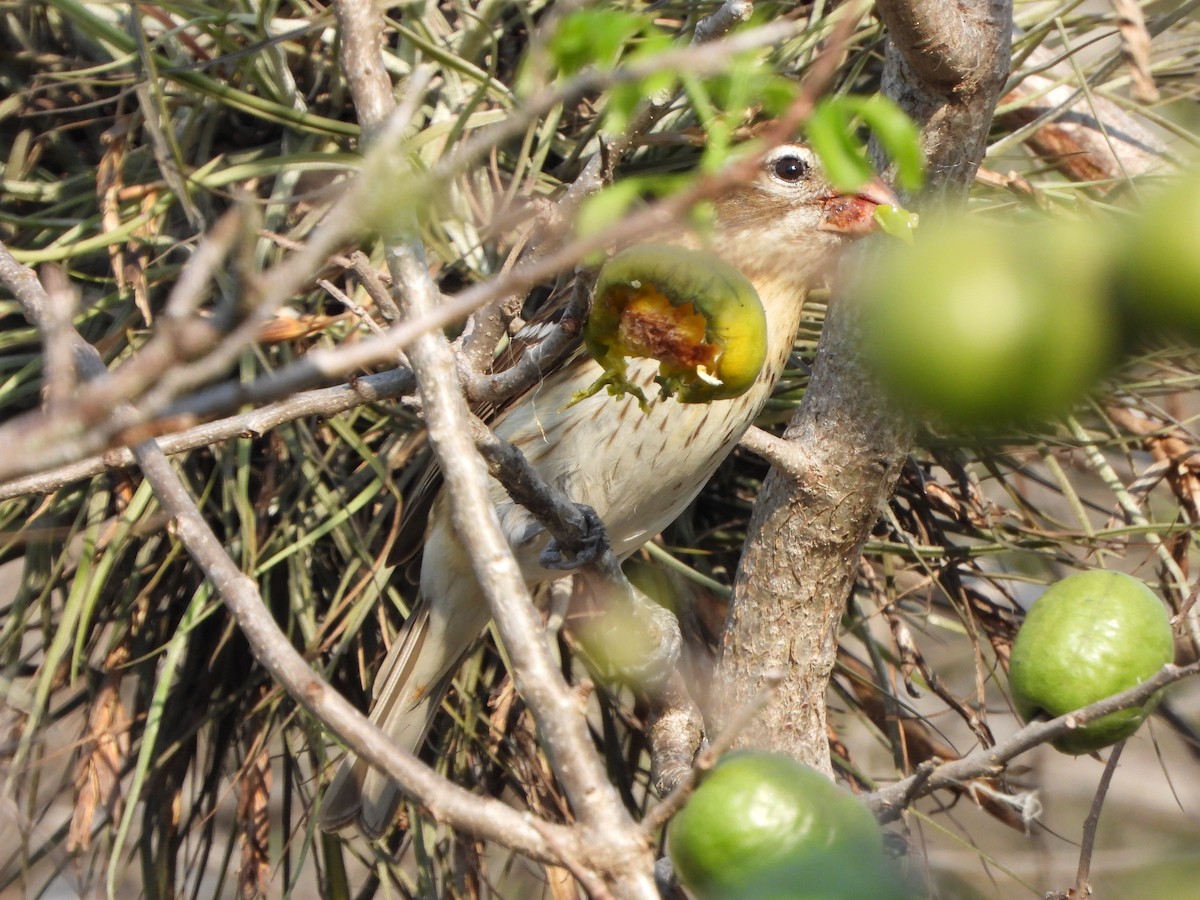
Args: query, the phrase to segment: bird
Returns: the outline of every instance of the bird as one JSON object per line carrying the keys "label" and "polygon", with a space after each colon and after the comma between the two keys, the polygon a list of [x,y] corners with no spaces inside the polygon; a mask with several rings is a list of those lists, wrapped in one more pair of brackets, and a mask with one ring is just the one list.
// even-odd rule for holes
{"label": "bird", "polygon": [[[599,514],[614,554],[623,560],[669,525],[693,500],[762,410],[791,354],[807,291],[823,277],[846,242],[875,229],[875,209],[899,204],[891,190],[877,178],[849,194],[832,188],[811,148],[787,142],[762,154],[753,178],[735,186],[714,201],[714,222],[706,235],[680,234],[673,241],[705,249],[741,271],[756,288],[767,316],[767,355],[761,373],[746,392],[734,398],[689,404],[662,398],[645,408],[635,396],[579,395],[602,374],[599,365],[584,352],[575,353],[505,408],[492,425],[495,434],[519,448],[544,479]],[[423,543],[417,603],[375,678],[370,718],[404,748],[418,751],[459,664],[491,619],[462,544],[453,529],[444,493],[432,501]],[[323,795],[317,822],[326,832],[354,828],[371,840],[384,836],[394,820],[401,797],[397,784],[350,752]],[[563,576],[538,563],[548,537],[528,511],[511,500],[498,482],[492,481],[491,493],[502,529],[531,588]],[[640,359],[629,364],[630,381],[653,389],[656,360]]]}

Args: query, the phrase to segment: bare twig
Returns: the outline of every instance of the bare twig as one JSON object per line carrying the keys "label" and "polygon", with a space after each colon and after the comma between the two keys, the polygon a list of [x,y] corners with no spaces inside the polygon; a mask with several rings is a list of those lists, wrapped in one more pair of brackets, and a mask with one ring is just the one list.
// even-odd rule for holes
{"label": "bare twig", "polygon": [[[514,678],[547,740],[547,752],[565,790],[582,821],[619,829],[624,824],[619,805],[604,797],[611,794],[579,713],[573,706],[570,691],[556,669],[543,635],[537,626],[531,602],[517,563],[502,533],[475,448],[470,443],[471,420],[457,382],[454,354],[442,335],[427,332],[414,339],[411,353],[431,440],[443,474],[453,522],[469,553],[478,580],[487,598],[513,664]],[[429,274],[424,251],[413,231],[387,245],[386,252],[402,319],[418,320],[436,310],[440,293]],[[369,57],[347,73],[351,80],[382,70],[378,15],[365,0],[337,0],[341,20],[353,22],[358,31],[351,37],[356,55]],[[528,480],[518,483],[541,513],[572,533],[584,524],[578,509],[551,496]],[[390,93],[380,99],[376,85],[359,85],[354,94],[371,100],[357,110],[366,135],[378,134],[392,108]],[[475,437],[501,456],[510,470],[525,462],[525,476],[531,472],[524,458],[482,428]],[[576,869],[582,865],[568,854]],[[569,752],[573,763],[563,764]],[[418,102],[410,91],[410,102]]]}
{"label": "bare twig", "polygon": [[350,265],[385,320],[389,323],[395,323],[400,317],[399,311],[380,275],[372,265],[366,254],[359,250],[352,253],[349,258]]}
{"label": "bare twig", "polygon": [[45,355],[45,403],[48,409],[56,409],[64,405],[74,392],[77,381],[74,341],[73,316],[77,303],[76,294],[69,284],[64,273],[56,267],[47,267],[42,279],[47,286],[45,314],[39,323]]}
{"label": "bare twig", "polygon": [[1168,665],[1140,685],[1073,712],[1048,721],[1033,722],[991,748],[982,748],[958,760],[936,766],[929,772],[920,774],[921,786],[919,791],[913,791],[919,776],[913,776],[864,796],[864,800],[881,821],[891,821],[899,816],[906,804],[919,797],[944,788],[955,788],[972,779],[999,773],[1007,762],[1021,753],[1062,736],[1083,725],[1116,711],[1142,706],[1158,691],[1173,683],[1200,673],[1200,662],[1184,666]]}
{"label": "bare twig", "polygon": [[[622,896],[653,898],[652,858],[639,837],[596,756],[583,716],[556,666],[534,611],[524,580],[502,532],[488,492],[487,475],[469,436],[468,414],[457,384],[454,355],[442,335],[426,333],[412,343],[410,355],[421,392],[429,434],[447,484],[451,518],[458,533],[472,547],[471,562],[511,661],[517,686],[533,713],[557,777],[595,846],[590,856],[593,861],[603,849],[629,863],[643,858],[645,868],[633,865],[625,873],[605,872],[623,887]],[[438,292],[429,277],[421,247],[411,238],[388,249],[394,284],[402,291],[402,308],[408,317],[423,318],[434,308]]]}
{"label": "bare twig", "polygon": [[808,458],[802,445],[782,439],[756,426],[751,426],[739,441],[740,445],[753,452],[776,468],[794,478],[804,478],[811,462]]}
{"label": "bare twig", "polygon": [[354,105],[367,139],[371,139],[371,129],[380,125],[390,116],[395,107],[391,82],[383,61],[383,19],[379,8],[373,3],[360,0],[336,0],[334,7],[339,29],[340,49],[338,63],[350,86]]}
{"label": "bare twig", "polygon": [[1108,790],[1126,742],[1124,739],[1112,749],[1100,780],[1087,817],[1084,824],[1075,889],[1073,896],[1077,900],[1085,900],[1091,893],[1089,878],[1092,858],[1100,815]]}
{"label": "bare twig", "polygon": [[572,298],[561,318],[550,334],[525,352],[516,364],[498,373],[478,374],[464,383],[464,392],[473,403],[496,403],[529,389],[554,367],[577,342],[586,316],[589,298],[588,279],[579,276],[576,280]]}
{"label": "bare twig", "polygon": [[695,759],[691,771],[678,781],[671,793],[649,811],[641,823],[642,830],[650,836],[667,823],[677,810],[681,808],[693,791],[699,776],[713,768],[725,752],[732,748],[739,737],[766,705],[770,703],[784,680],[784,673],[777,671],[765,672],[758,693],[731,714],[724,728]]}
{"label": "bare twig", "polygon": [[378,334],[384,333],[382,327],[370,317],[368,312],[351,297],[327,279],[317,279],[315,283],[337,300],[366,326],[372,332]]}
{"label": "bare twig", "polygon": [[[365,404],[398,399],[415,391],[416,382],[409,370],[392,370],[328,388],[301,393],[244,414],[228,417],[162,436],[156,441],[166,454],[176,454],[218,443],[225,440],[260,436],[275,428],[309,416],[329,417]],[[118,448],[101,455],[86,457],[80,461],[0,484],[0,500],[55,490],[66,485],[110,470],[135,465],[133,453],[129,448]],[[3,264],[3,254],[0,254],[0,268]]]}
{"label": "bare twig", "polygon": [[723,37],[738,26],[749,21],[753,13],[753,3],[748,0],[726,0],[715,12],[697,23],[694,33],[695,42],[704,43]]}
{"label": "bare twig", "polygon": [[[210,580],[238,622],[257,660],[300,704],[358,750],[362,756],[406,786],[407,791],[436,819],[489,840],[500,841],[533,859],[554,863],[557,859],[544,836],[548,829],[557,845],[578,848],[578,840],[570,828],[544,824],[541,830],[531,827],[524,816],[499,801],[479,797],[450,784],[410,754],[397,748],[388,737],[339,695],[305,661],[273,619],[253,581],[241,572],[198,510],[193,499],[165,456],[151,440],[134,447],[135,456],[165,511],[172,516],[178,538]],[[27,317],[36,324],[47,315],[46,294],[30,271],[20,266],[0,247],[0,280],[20,298]],[[100,377],[107,371],[98,353],[75,333],[73,340],[85,377]]]}
{"label": "bare twig", "polygon": [[[239,571],[198,510],[164,454],[149,441],[135,448],[139,464],[166,511],[173,516],[178,537],[213,583],[251,645],[256,659],[292,697],[369,761],[395,779],[434,818],[460,830],[495,840],[543,862],[556,859],[539,830],[532,828],[522,815],[501,802],[479,797],[450,784],[410,754],[396,747],[390,739],[321,678],[295,649],[269,613],[253,581]],[[573,844],[569,829],[562,828],[557,840]]]}
{"label": "bare twig", "polygon": [[1122,53],[1128,64],[1133,86],[1133,97],[1144,103],[1153,103],[1159,99],[1159,93],[1151,71],[1151,41],[1142,9],[1134,0],[1112,0],[1113,9],[1117,16],[1121,39]]}
{"label": "bare twig", "polygon": [[[468,556],[512,664],[515,683],[533,713],[554,771],[580,822],[588,829],[593,846],[578,858],[591,863],[606,850],[627,863],[644,857],[645,870],[614,871],[606,864],[601,876],[622,887],[621,896],[653,898],[653,859],[607,778],[605,769],[592,744],[586,721],[558,668],[539,624],[519,567],[504,536],[490,496],[487,475],[471,439],[470,416],[458,384],[456,362],[450,345],[441,334],[427,331],[415,338],[410,353],[422,400],[429,435],[445,481],[451,519],[464,545],[472,548]],[[437,309],[440,294],[428,271],[424,250],[412,229],[402,234],[385,236],[389,265],[400,310],[406,321],[423,320]],[[542,490],[529,490],[527,500],[540,504],[540,510],[574,532],[581,518],[579,510]],[[358,111],[366,133],[373,133],[380,125],[366,110]],[[514,467],[525,461],[508,454],[505,462]],[[491,445],[499,453],[507,448],[498,441]],[[338,0],[347,4],[362,0]]]}

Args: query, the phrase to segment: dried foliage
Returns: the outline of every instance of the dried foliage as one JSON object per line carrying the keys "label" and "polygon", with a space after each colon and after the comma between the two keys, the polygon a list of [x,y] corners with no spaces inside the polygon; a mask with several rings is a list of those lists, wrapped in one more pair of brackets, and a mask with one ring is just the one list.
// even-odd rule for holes
{"label": "dried foliage", "polygon": [[[101,459],[90,472],[0,489],[0,683],[3,687],[4,836],[0,888],[36,896],[53,883],[164,896],[348,895],[386,882],[413,896],[576,896],[565,870],[537,868],[417,818],[387,847],[343,842],[315,834],[308,815],[334,753],[320,727],[301,713],[251,660],[244,638],[181,547],[141,475]],[[184,432],[203,416],[235,413],[246,395],[205,400],[209,385],[264,381],[317,350],[359,343],[387,319],[348,256],[331,255],[321,277],[257,320],[249,311],[265,289],[259,274],[309,237],[363,160],[330,9],[302,1],[136,5],[56,0],[0,7],[1,238],[23,264],[59,268],[81,292],[69,318],[114,370],[160,339],[163,323],[185,322],[169,365],[142,372],[133,397],[163,396],[150,434]],[[1197,658],[1194,537],[1200,504],[1200,358],[1194,348],[1143,346],[1070,419],[982,443],[925,433],[863,558],[832,688],[832,744],[844,775],[863,791],[910,774],[924,761],[958,757],[1014,728],[1003,675],[1022,603],[1074,567],[1124,567],[1158,588],[1184,622],[1181,661]],[[290,640],[348,696],[365,704],[371,678],[411,599],[412,585],[383,566],[425,454],[414,414],[394,392],[375,401],[183,444],[175,463],[241,570],[252,576]],[[400,94],[419,61],[435,70],[411,152],[428,169],[507,119],[508,133],[444,186],[421,228],[439,287],[449,294],[505,272],[536,230],[559,227],[552,203],[599,145],[600,117],[630,100],[599,82],[521,114],[550,73],[546,43],[570,5],[448,0],[388,9],[386,58]],[[1184,156],[1197,141],[1195,12],[1151,9],[1149,54],[1130,20],[1066,5],[1029,8],[1016,55],[1017,74],[1039,75],[1114,107]],[[425,756],[447,777],[561,823],[572,817],[494,643],[488,640],[464,666]],[[701,700],[751,507],[767,467],[739,449],[684,517],[633,561],[647,591],[679,611]],[[920,804],[903,825],[915,871],[929,870],[938,897],[992,890],[1003,896],[1067,885],[1075,869],[1049,865],[1051,884],[1036,882],[1035,849],[1015,863],[987,821],[953,808],[963,798],[1018,832],[1033,829],[1039,849],[1061,840],[1032,819],[1042,775],[982,777]],[[1132,190],[1049,123],[1064,101],[1014,91],[999,114],[973,213],[1039,208],[1100,215]],[[749,134],[764,110],[717,80],[688,82],[619,170],[651,193],[675,188],[674,174],[695,162],[714,96],[729,104],[720,121],[731,139]],[[639,818],[652,801],[643,703],[588,671],[567,636],[561,646],[622,799]],[[39,333],[7,296],[0,299],[0,405],[7,420],[36,407],[54,387]],[[761,51],[772,72],[795,81],[808,69],[827,23],[823,5],[758,3],[759,19],[795,22],[794,35]],[[203,236],[239,203],[254,211],[231,230],[229,263],[181,319],[166,300]],[[1181,692],[1139,741],[1160,741],[1164,774],[1173,782],[1195,781],[1194,695]],[[864,15],[847,43],[836,89],[872,92],[879,84],[881,27]],[[782,424],[805,391],[823,310],[817,302],[797,340],[793,363],[759,424]],[[711,4],[641,4],[664,33],[685,35]],[[240,323],[253,326],[237,353],[209,352]],[[514,304],[529,313],[551,293],[547,283]],[[386,170],[366,172],[391,203]],[[1161,823],[1166,845],[1186,829]],[[1062,64],[1042,72],[1035,50]]]}

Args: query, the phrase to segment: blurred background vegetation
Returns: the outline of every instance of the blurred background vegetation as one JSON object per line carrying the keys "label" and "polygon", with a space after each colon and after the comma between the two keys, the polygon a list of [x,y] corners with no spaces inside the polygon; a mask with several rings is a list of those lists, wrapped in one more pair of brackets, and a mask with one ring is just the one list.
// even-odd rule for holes
{"label": "blurred background vegetation", "polygon": [[[0,489],[0,772],[4,778],[0,897],[145,893],[149,896],[575,896],[569,879],[419,822],[385,848],[315,834],[309,814],[336,751],[254,663],[234,624],[181,548],[136,469],[119,469],[28,494]],[[208,304],[236,305],[249,273],[278,260],[309,234],[360,164],[357,121],[338,62],[333,12],[320,2],[49,2],[0,4],[0,237],[24,264],[61,267],[82,293],[74,324],[112,368],[131,358],[152,334],[166,295],[204,232],[241,197],[262,214],[240,264],[218,277]],[[844,776],[861,790],[897,779],[927,757],[958,755],[1015,729],[1002,671],[1020,610],[1048,583],[1079,567],[1118,567],[1143,577],[1178,611],[1188,600],[1200,490],[1196,429],[1200,360],[1195,348],[1160,338],[1133,341],[1124,360],[1068,416],[980,439],[926,429],[863,559],[833,687],[831,741]],[[372,675],[414,589],[382,566],[422,450],[413,416],[399,402],[374,404],[191,450],[175,459],[207,517],[295,642],[348,696],[365,704]],[[637,17],[578,22],[569,4],[450,0],[390,7],[385,55],[399,94],[420,61],[436,71],[411,148],[424,167],[514,111],[560,67],[610,64],[679,41],[715,3],[600,4]],[[923,801],[895,830],[912,867],[940,897],[1035,896],[1073,884],[1079,831],[1102,765],[1041,748],[1005,779]],[[599,143],[605,111],[629,115],[630,92],[593,90],[553,106],[447,186],[422,226],[440,288],[449,293],[495,275],[523,243],[543,203],[572,182]],[[1021,3],[1013,85],[1035,70],[1113,106],[1170,150],[1164,174],[1192,157],[1200,134],[1197,3],[1148,3],[1155,98],[1134,99],[1112,9],[1103,3]],[[1183,896],[1200,874],[1195,686],[1181,685],[1127,750],[1102,819],[1092,878],[1107,896]],[[617,173],[647,177],[643,190],[669,190],[708,148],[745,138],[806,71],[833,12],[821,3],[756,3],[756,20],[808,24],[714,79],[691,78]],[[630,564],[634,579],[681,612],[696,684],[703,687],[763,462],[738,450],[684,517]],[[464,669],[426,754],[447,775],[558,821],[568,815],[498,653],[489,640]],[[1014,92],[1003,100],[970,215],[1070,215],[1098,221],[1136,209],[1139,185],[1127,177],[1091,177],[1037,143],[1043,94]],[[323,277],[355,299],[356,311],[318,285],[295,297],[216,380],[253,380],[322,347],[358,341],[378,314],[342,259],[331,259]],[[642,708],[627,692],[597,685],[594,734],[631,809],[650,803]],[[40,338],[13,300],[0,297],[0,406],[6,419],[37,406],[43,386]],[[881,27],[869,13],[858,18],[834,89],[869,94],[879,89]],[[803,396],[824,309],[818,297],[762,426],[780,427]],[[1037,789],[1045,815],[1034,821],[1028,792]],[[925,340],[940,340],[941,322],[925,322]],[[1195,659],[1197,646],[1183,639],[1179,659]]]}

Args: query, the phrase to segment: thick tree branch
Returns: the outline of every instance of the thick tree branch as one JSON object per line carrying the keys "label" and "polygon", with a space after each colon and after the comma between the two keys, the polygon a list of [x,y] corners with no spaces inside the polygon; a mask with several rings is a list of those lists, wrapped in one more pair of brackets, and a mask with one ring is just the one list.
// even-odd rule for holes
{"label": "thick tree branch", "polygon": [[[727,711],[754,696],[768,671],[782,669],[786,677],[777,698],[739,739],[741,744],[784,751],[832,776],[826,730],[825,695],[835,658],[841,618],[855,581],[858,559],[880,508],[890,495],[911,443],[912,427],[885,396],[857,355],[859,321],[853,302],[831,303],[820,342],[813,380],[784,437],[799,443],[805,466],[802,479],[774,468],[768,475],[754,510],[728,616],[715,688],[722,707],[717,713],[717,729],[726,726]],[[1011,4],[992,0],[936,5],[927,23],[921,22],[926,3],[879,3],[880,15],[897,29],[889,39],[885,83],[887,92],[921,124],[929,171],[929,196],[960,195],[970,183],[983,154],[991,116],[1008,70]],[[869,241],[849,261],[869,271]],[[760,440],[765,449],[784,459],[778,448]]]}
{"label": "thick tree branch", "polygon": [[[888,30],[889,52],[896,54],[910,73],[913,85],[919,85],[923,91],[937,91],[944,95],[961,94],[964,87],[977,84],[981,76],[996,69],[997,21],[1011,20],[1011,5],[991,0],[984,2],[960,3],[949,0],[886,0],[877,4],[877,9]],[[1007,73],[1007,53],[1004,57],[1004,68]]]}
{"label": "thick tree branch", "polygon": [[963,195],[981,161],[998,96],[1009,72],[1011,48],[1012,0],[972,0],[963,3],[946,0],[882,0],[876,7],[888,30],[883,88],[920,126],[929,169],[929,182],[922,200],[927,203],[940,196],[950,200]]}

